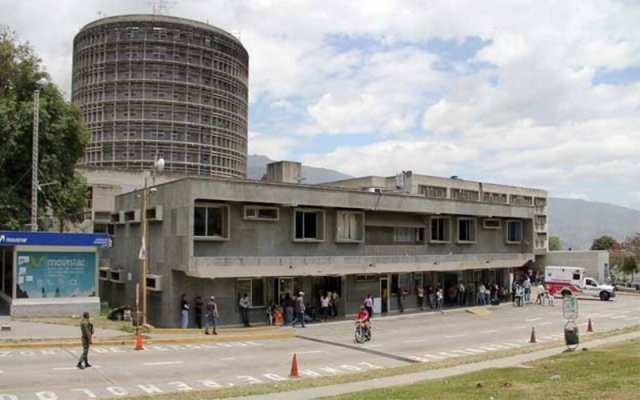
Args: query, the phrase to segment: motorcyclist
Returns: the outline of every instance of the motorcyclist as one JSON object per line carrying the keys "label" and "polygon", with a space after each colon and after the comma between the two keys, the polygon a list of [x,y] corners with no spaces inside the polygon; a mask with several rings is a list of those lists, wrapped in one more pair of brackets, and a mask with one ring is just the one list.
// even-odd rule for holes
{"label": "motorcyclist", "polygon": [[370,331],[370,323],[369,321],[370,317],[368,312],[364,305],[361,305],[358,313],[356,319],[366,331]]}

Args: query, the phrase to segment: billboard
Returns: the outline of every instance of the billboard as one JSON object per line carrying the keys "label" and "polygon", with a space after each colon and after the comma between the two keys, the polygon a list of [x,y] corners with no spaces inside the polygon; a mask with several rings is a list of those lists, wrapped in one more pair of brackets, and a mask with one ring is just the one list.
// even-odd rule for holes
{"label": "billboard", "polygon": [[96,254],[92,252],[57,252],[35,251],[18,251],[16,269],[16,298],[77,297],[87,297],[96,296]]}

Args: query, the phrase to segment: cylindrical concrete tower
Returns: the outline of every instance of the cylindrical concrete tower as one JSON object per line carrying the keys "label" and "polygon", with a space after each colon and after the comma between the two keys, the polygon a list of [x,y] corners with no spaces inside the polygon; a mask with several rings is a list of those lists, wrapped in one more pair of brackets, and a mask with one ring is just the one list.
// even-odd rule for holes
{"label": "cylindrical concrete tower", "polygon": [[157,15],[129,15],[100,19],[85,26],[74,38],[72,99],[80,108],[91,135],[82,165],[86,166],[138,170],[152,168],[155,157],[164,157],[167,171],[178,173],[235,178],[246,178],[247,165],[248,95],[248,53],[239,40],[217,27],[186,19]]}

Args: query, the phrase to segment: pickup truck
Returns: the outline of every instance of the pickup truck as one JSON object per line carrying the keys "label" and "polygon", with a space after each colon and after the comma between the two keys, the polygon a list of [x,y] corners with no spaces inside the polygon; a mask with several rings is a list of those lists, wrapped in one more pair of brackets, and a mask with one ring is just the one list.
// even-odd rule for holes
{"label": "pickup truck", "polygon": [[561,266],[547,266],[545,269],[545,279],[544,284],[547,291],[553,293],[559,294],[563,296],[570,295],[577,295],[600,298],[604,302],[616,296],[615,288],[611,285],[599,284],[596,279],[584,276],[584,268],[579,267]]}

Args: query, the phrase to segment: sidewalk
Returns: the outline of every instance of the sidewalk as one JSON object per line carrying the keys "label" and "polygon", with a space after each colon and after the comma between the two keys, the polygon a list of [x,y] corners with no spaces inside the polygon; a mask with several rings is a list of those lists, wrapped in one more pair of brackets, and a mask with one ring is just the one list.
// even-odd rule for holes
{"label": "sidewalk", "polygon": [[[234,398],[230,400],[287,400],[310,399],[322,397],[336,396],[344,394],[375,389],[380,389],[417,383],[426,380],[435,380],[482,370],[490,368],[499,368],[514,367],[529,362],[556,355],[565,351],[567,347],[557,347],[529,353],[452,367],[419,372],[370,380],[335,385],[323,386],[292,391],[275,393],[265,395],[249,396],[238,398]],[[640,331],[589,341],[581,345],[578,349],[589,348],[618,343],[632,339],[640,338]]]}
{"label": "sidewalk", "polygon": [[[78,346],[80,342],[80,335],[79,320],[77,325],[62,325],[46,323],[10,320],[6,317],[0,317],[0,326],[9,323],[11,331],[0,331],[0,348],[33,347],[55,347]],[[281,327],[260,326],[248,328],[218,328],[218,335],[204,335],[202,330],[196,329],[181,330],[177,329],[154,329],[150,332],[143,332],[144,344],[177,343],[187,343],[233,341],[271,339],[284,339],[294,337],[294,331],[280,328]],[[136,335],[119,330],[96,328],[94,336],[94,345],[120,345],[129,344],[134,345]]]}

